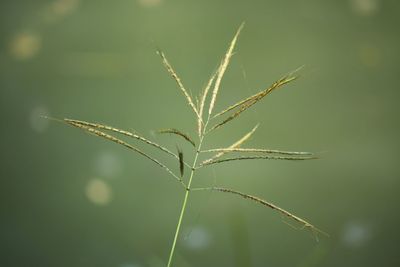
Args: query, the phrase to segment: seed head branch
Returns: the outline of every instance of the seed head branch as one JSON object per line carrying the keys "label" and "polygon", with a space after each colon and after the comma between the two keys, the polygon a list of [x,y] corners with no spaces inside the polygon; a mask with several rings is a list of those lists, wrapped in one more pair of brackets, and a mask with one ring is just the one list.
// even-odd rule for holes
{"label": "seed head branch", "polygon": [[216,80],[214,87],[210,104],[209,109],[209,115],[211,115],[215,104],[217,95],[219,90],[222,79],[227,68],[229,64],[231,57],[232,57],[234,48],[239,35],[244,26],[243,22],[237,31],[231,43],[219,68]]}
{"label": "seed head branch", "polygon": [[211,187],[207,188],[193,188],[192,191],[212,190],[215,191],[237,195],[242,197],[242,198],[250,200],[270,208],[291,219],[303,225],[303,228],[305,228],[309,229],[314,232],[323,234],[329,236],[328,234],[317,228],[313,225],[307,221],[295,215],[284,209],[283,209],[276,205],[258,197],[238,191],[232,189],[219,187]]}
{"label": "seed head branch", "polygon": [[[145,138],[134,133],[123,130],[110,126],[102,124],[83,121],[82,120],[68,119],[67,118],[63,121],[72,125],[71,123],[78,124],[92,128],[94,128],[111,131],[117,133],[133,138],[139,140],[160,150],[174,157],[179,160],[179,159],[178,155],[177,155],[166,148],[156,143]],[[189,164],[185,163],[185,165],[189,166]]]}
{"label": "seed head branch", "polygon": [[[259,124],[257,124],[251,131],[246,134],[241,138],[237,141],[228,147],[228,149],[236,149],[240,147],[243,144],[250,139],[251,135],[252,136],[259,126]],[[209,162],[218,158],[222,156],[228,152],[222,151],[221,151],[209,159],[206,160],[201,163],[203,164]]]}
{"label": "seed head branch", "polygon": [[239,116],[240,114],[248,109],[261,100],[267,95],[276,89],[298,78],[300,76],[293,76],[293,72],[275,82],[268,88],[250,97],[231,106],[225,110],[217,114],[221,115],[227,112],[236,108],[238,108],[238,110],[236,111],[221,122],[213,126],[210,130],[211,131],[220,127],[231,121]]}
{"label": "seed head branch", "polygon": [[262,159],[269,160],[291,160],[295,161],[302,160],[308,160],[317,159],[317,157],[291,157],[285,156],[287,157],[281,156],[239,156],[241,157],[236,157],[230,158],[213,160],[202,163],[198,168],[200,168],[208,165],[217,164],[225,162],[241,160],[258,160]]}
{"label": "seed head branch", "polygon": [[166,58],[164,53],[160,50],[157,51],[157,52],[160,56],[164,65],[169,73],[174,79],[178,85],[178,86],[184,95],[189,105],[193,110],[198,118],[200,117],[200,116],[196,107],[192,100],[191,96],[189,94],[185,88],[181,80],[172,67]]}
{"label": "seed head branch", "polygon": [[189,135],[182,132],[174,128],[171,128],[167,129],[162,129],[158,131],[158,133],[163,134],[174,134],[179,136],[183,138],[187,141],[194,147],[196,147],[196,145],[192,138]]}
{"label": "seed head branch", "polygon": [[182,179],[175,174],[166,166],[157,160],[139,149],[124,141],[106,133],[84,125],[69,121],[70,122],[67,121],[68,124],[75,127],[82,129],[90,133],[123,146],[129,149],[134,151],[155,163],[159,166],[161,167],[170,174],[177,180],[186,188],[186,186],[183,182]]}
{"label": "seed head branch", "polygon": [[248,148],[216,148],[214,149],[200,151],[205,153],[208,152],[223,152],[227,153],[231,152],[248,153],[269,153],[273,154],[292,155],[313,155],[313,153],[309,152],[304,152],[288,151],[276,150],[268,149]]}
{"label": "seed head branch", "polygon": [[206,86],[202,92],[200,98],[199,114],[198,123],[198,131],[199,137],[200,137],[203,131],[204,122],[203,121],[203,116],[205,105],[206,99],[209,91],[214,81],[217,74],[218,74],[218,70],[219,69],[215,70],[213,74],[209,80]]}

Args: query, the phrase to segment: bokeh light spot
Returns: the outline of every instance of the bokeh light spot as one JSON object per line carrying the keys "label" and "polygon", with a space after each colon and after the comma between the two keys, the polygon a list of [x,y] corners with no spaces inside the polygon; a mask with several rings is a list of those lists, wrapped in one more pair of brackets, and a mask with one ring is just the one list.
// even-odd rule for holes
{"label": "bokeh light spot", "polygon": [[9,49],[12,56],[17,59],[20,60],[26,60],[31,58],[37,54],[41,47],[41,39],[39,35],[38,34],[25,32],[26,33],[20,33],[15,36],[11,41]]}
{"label": "bokeh light spot", "polygon": [[360,247],[368,242],[371,236],[371,232],[369,227],[363,223],[351,222],[345,226],[342,237],[343,242],[346,246],[355,248]]}
{"label": "bokeh light spot", "polygon": [[378,11],[379,7],[379,5],[378,0],[350,0],[351,5],[353,10],[358,14],[364,16],[368,16],[373,15]]}
{"label": "bokeh light spot", "polygon": [[66,17],[74,12],[78,8],[80,1],[81,0],[56,0],[50,3],[49,3],[42,14],[43,20],[48,23],[53,23],[58,21]]}
{"label": "bokeh light spot", "polygon": [[98,205],[104,205],[108,204],[111,200],[111,196],[112,192],[110,187],[108,184],[103,181],[99,179],[91,179],[88,183],[86,187],[86,195],[91,202]]}
{"label": "bokeh light spot", "polygon": [[155,7],[160,5],[163,1],[164,0],[138,0],[138,2],[141,6],[146,7]]}
{"label": "bokeh light spot", "polygon": [[38,132],[36,133],[41,133],[45,132],[48,128],[49,124],[49,120],[43,117],[48,117],[49,113],[47,109],[43,106],[37,106],[30,111],[29,116],[29,123],[33,131]]}
{"label": "bokeh light spot", "polygon": [[52,10],[56,15],[63,16],[67,15],[74,11],[78,6],[79,2],[79,0],[57,0],[53,2],[52,6]]}
{"label": "bokeh light spot", "polygon": [[114,153],[108,152],[102,152],[96,157],[94,165],[96,173],[101,176],[103,177],[110,178],[115,178],[122,170],[122,165],[119,159]]}
{"label": "bokeh light spot", "polygon": [[196,226],[191,229],[189,233],[187,233],[185,240],[185,245],[188,249],[195,250],[201,250],[206,248],[210,245],[211,241],[211,236],[209,232],[204,228],[200,226]]}

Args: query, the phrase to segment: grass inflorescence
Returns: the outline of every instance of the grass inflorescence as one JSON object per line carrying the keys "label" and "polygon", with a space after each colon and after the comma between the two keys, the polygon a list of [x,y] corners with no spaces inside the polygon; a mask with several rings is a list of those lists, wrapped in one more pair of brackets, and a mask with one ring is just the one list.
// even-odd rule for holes
{"label": "grass inflorescence", "polygon": [[[60,120],[72,126],[125,147],[150,160],[163,169],[183,187],[184,193],[183,203],[169,254],[167,266],[171,266],[180,230],[188,201],[189,195],[193,192],[205,191],[205,190],[235,195],[262,205],[278,212],[283,216],[300,224],[301,228],[309,229],[313,234],[324,233],[309,222],[286,210],[259,197],[232,189],[223,187],[193,188],[192,182],[198,169],[207,167],[216,164],[221,164],[232,161],[251,160],[284,160],[297,161],[317,159],[312,152],[299,152],[260,148],[244,148],[243,146],[248,139],[253,136],[259,125],[257,125],[231,145],[227,147],[220,147],[202,150],[206,137],[215,130],[238,118],[240,114],[261,101],[266,96],[275,90],[282,87],[298,78],[297,70],[286,75],[274,82],[268,87],[251,96],[229,106],[218,113],[214,113],[215,106],[223,77],[233,55],[236,42],[243,27],[243,23],[237,31],[217,69],[212,74],[205,87],[195,101],[186,89],[178,75],[161,50],[157,51],[165,67],[177,84],[190,108],[194,114],[197,126],[198,138],[197,142],[187,134],[173,128],[164,129],[157,132],[164,134],[173,134],[183,138],[193,146],[194,159],[191,164],[185,162],[183,152],[177,147],[178,153],[174,153],[164,146],[138,134],[103,124],[71,119]],[[180,171],[179,175],[174,172],[162,162],[151,155],[138,148],[114,135],[120,135],[156,148],[175,159]],[[199,162],[199,154],[210,155],[207,159]],[[185,169],[190,170],[185,176]]]}

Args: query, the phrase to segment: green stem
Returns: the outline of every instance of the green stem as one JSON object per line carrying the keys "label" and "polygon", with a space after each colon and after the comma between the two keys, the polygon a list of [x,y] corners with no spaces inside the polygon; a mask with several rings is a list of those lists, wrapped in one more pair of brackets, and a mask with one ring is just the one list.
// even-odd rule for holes
{"label": "green stem", "polygon": [[[169,257],[168,263],[167,266],[170,267],[175,249],[177,239],[179,234],[182,221],[184,213],[185,213],[187,201],[189,194],[189,186],[188,189],[186,191],[182,207],[175,234]],[[192,178],[192,175],[191,176]]]}
{"label": "green stem", "polygon": [[179,219],[178,221],[176,230],[173,242],[169,256],[167,267],[171,267],[172,260],[174,253],[176,244],[180,231],[180,229],[185,211],[186,210],[186,206],[190,191],[192,180],[194,176],[195,169],[197,161],[200,151],[202,143],[204,137],[204,133],[200,138],[200,141],[198,146],[197,149],[193,163],[191,172],[188,184],[186,190],[181,210]]}

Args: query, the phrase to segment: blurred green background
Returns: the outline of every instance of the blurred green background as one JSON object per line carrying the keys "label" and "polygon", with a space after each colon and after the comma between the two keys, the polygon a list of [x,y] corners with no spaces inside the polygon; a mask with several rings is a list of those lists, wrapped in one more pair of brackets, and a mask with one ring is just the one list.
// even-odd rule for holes
{"label": "blurred green background", "polygon": [[[213,192],[196,192],[191,195],[176,253],[175,266],[399,266],[400,217],[398,213],[399,172],[398,159],[400,129],[398,119],[400,39],[398,30],[400,6],[398,1],[360,0],[332,1],[281,1],[99,0],[15,0],[0,2],[0,117],[1,121],[0,216],[0,266],[59,266],[150,267],[165,266],[184,194],[179,185],[152,163],[123,148],[54,121],[45,120],[41,116],[66,117],[105,123],[121,128],[136,131],[175,150],[181,140],[174,137],[154,135],[154,129],[174,127],[195,135],[194,116],[155,53],[157,47],[162,48],[188,88],[197,95],[222,57],[234,33],[242,21],[247,21],[218,97],[217,110],[260,90],[287,72],[305,64],[301,79],[276,92],[208,139],[207,148],[231,145],[259,122],[260,126],[247,146],[323,152],[320,160],[303,162],[261,161],[228,163],[199,171],[194,186],[221,185],[260,196],[310,221],[331,235],[317,242],[309,232],[296,230],[287,225],[276,212],[231,195]],[[176,163],[152,149],[148,150],[177,171]],[[190,146],[181,145],[190,162]]]}

